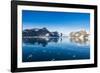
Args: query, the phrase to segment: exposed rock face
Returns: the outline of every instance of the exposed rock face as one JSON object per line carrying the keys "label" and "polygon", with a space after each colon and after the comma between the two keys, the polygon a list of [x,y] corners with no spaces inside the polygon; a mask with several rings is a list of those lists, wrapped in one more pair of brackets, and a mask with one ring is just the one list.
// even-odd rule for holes
{"label": "exposed rock face", "polygon": [[59,36],[58,32],[50,32],[48,29],[44,28],[40,29],[36,28],[32,29],[27,29],[23,31],[23,36],[47,36],[58,37]]}
{"label": "exposed rock face", "polygon": [[58,32],[52,32],[51,31],[50,36],[55,37],[59,37],[59,36]]}

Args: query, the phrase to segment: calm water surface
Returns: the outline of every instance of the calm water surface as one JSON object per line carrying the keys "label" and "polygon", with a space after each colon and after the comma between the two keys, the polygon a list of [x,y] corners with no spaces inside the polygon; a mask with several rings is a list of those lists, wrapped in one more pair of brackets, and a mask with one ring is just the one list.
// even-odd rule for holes
{"label": "calm water surface", "polygon": [[89,59],[90,57],[90,47],[89,42],[88,40],[74,39],[71,38],[71,39],[67,37],[59,38],[55,38],[51,37],[53,38],[23,38],[22,54],[22,61],[25,62],[32,62],[47,61],[52,61],[67,60],[76,60],[85,59]]}

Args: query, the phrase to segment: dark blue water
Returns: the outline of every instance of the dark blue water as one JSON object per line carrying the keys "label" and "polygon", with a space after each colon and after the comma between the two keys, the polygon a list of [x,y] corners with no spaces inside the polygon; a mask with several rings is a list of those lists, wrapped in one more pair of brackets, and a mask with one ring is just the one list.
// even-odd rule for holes
{"label": "dark blue water", "polygon": [[68,60],[77,60],[86,59],[90,59],[90,48],[89,41],[87,40],[74,39],[70,39],[66,37],[62,37],[64,38],[23,38],[22,54],[22,61],[25,62],[32,62],[47,61],[53,61]]}

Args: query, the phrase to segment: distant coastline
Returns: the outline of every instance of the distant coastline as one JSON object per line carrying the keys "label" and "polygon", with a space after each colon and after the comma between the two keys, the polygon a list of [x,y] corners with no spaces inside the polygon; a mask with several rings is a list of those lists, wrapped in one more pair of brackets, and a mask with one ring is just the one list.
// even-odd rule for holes
{"label": "distant coastline", "polygon": [[90,35],[88,31],[87,33],[85,29],[83,29],[79,31],[74,32],[70,32],[69,35],[65,35],[62,33],[57,32],[59,31],[54,31],[52,32],[47,29],[47,28],[44,27],[40,29],[39,28],[35,28],[27,29],[23,30],[22,34],[23,32],[23,38],[51,38],[64,37],[77,38],[81,39],[88,38],[89,38],[89,34]]}
{"label": "distant coastline", "polygon": [[45,27],[40,29],[39,28],[27,29],[23,30],[22,34],[23,32],[23,37],[35,37],[33,38],[39,37],[37,38],[42,37],[59,37],[63,35],[63,34],[56,31],[50,32],[52,31],[50,31],[46,28]]}

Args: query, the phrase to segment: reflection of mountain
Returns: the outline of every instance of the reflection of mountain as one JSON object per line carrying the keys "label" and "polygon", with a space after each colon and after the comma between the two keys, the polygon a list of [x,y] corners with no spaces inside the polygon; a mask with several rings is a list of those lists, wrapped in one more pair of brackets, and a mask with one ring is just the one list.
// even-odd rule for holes
{"label": "reflection of mountain", "polygon": [[50,42],[54,42],[57,43],[59,38],[23,38],[23,42],[26,43],[32,44],[32,45],[36,44],[41,45],[44,47]]}
{"label": "reflection of mountain", "polygon": [[44,28],[40,29],[36,28],[32,29],[27,29],[23,31],[23,37],[27,37],[32,36],[30,37],[38,36],[36,37],[40,36],[38,37],[42,36],[46,36],[49,37],[47,36],[54,37],[59,37],[59,36],[58,32],[54,31],[56,32],[50,32],[48,29]]}
{"label": "reflection of mountain", "polygon": [[[67,39],[69,38],[63,37],[33,37],[35,38],[31,37],[30,38],[24,37],[23,39],[23,43],[33,45],[42,45],[42,47],[46,47],[46,46],[50,44],[48,43],[56,43],[56,45],[59,41],[60,43],[64,42],[65,39]],[[77,45],[84,46],[85,45],[89,45],[89,40],[85,38],[84,39],[74,38],[75,37],[68,39],[70,40],[71,43],[75,43]],[[67,41],[66,40],[66,42],[67,42]]]}

